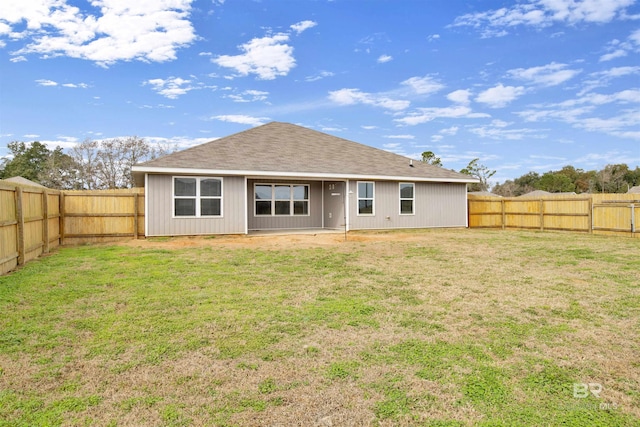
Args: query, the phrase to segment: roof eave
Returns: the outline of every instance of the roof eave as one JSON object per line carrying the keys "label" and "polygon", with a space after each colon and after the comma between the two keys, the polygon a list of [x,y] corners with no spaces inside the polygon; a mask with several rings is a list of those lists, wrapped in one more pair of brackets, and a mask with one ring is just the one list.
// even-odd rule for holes
{"label": "roof eave", "polygon": [[181,175],[224,175],[245,176],[251,178],[263,178],[267,177],[288,178],[323,179],[331,179],[342,180],[346,179],[367,180],[411,181],[420,182],[437,182],[460,183],[478,183],[479,180],[471,177],[465,178],[427,177],[421,177],[409,175],[401,176],[396,176],[368,174],[349,174],[297,172],[271,171],[231,170],[204,169],[190,168],[177,168],[138,166],[133,166],[132,171],[136,173],[166,174]]}

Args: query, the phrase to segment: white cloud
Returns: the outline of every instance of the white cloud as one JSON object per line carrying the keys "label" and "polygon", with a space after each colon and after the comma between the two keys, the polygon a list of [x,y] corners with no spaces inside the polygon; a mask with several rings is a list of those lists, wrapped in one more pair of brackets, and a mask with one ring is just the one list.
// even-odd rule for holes
{"label": "white cloud", "polygon": [[40,80],[36,80],[36,82],[39,86],[52,87],[61,86],[67,88],[80,88],[85,89],[89,87],[89,85],[85,83],[67,83],[61,84],[57,82],[51,80],[45,79],[38,79]]}
{"label": "white cloud", "polygon": [[454,107],[434,108],[419,108],[415,111],[402,118],[394,119],[394,121],[404,125],[415,125],[428,122],[438,118],[482,118],[491,117],[487,114],[479,113],[475,113],[467,106],[452,106]]}
{"label": "white cloud", "polygon": [[412,77],[406,80],[401,83],[402,85],[410,87],[416,94],[424,95],[428,95],[440,91],[446,86],[430,76],[425,76],[423,77]]}
{"label": "white cloud", "polygon": [[498,85],[482,92],[476,97],[475,101],[486,104],[492,108],[500,108],[505,106],[524,94],[526,90],[522,87],[506,86],[499,84]]}
{"label": "white cloud", "polygon": [[176,99],[180,96],[183,95],[196,88],[191,84],[191,80],[187,80],[177,77],[170,77],[166,79],[150,79],[143,83],[143,84],[152,86],[152,89],[160,95],[170,99]]}
{"label": "white cloud", "polygon": [[521,68],[509,70],[507,73],[512,78],[529,82],[536,85],[545,86],[549,87],[558,85],[567,81],[574,77],[582,71],[567,69],[567,64],[552,63],[547,65],[528,68],[527,69]]}
{"label": "white cloud", "polygon": [[270,92],[265,91],[251,90],[246,90],[238,94],[229,94],[224,97],[231,99],[235,102],[247,103],[249,102],[266,101]]}
{"label": "white cloud", "polygon": [[609,53],[602,55],[599,60],[601,62],[605,62],[626,56],[632,52],[640,52],[640,30],[636,30],[624,41],[622,41],[615,39],[608,43],[607,47],[605,48]]}
{"label": "white cloud", "polygon": [[78,84],[70,83],[65,83],[67,84],[62,84],[63,87],[72,88],[80,88],[85,89],[89,87],[89,85],[85,83],[76,83]]}
{"label": "white cloud", "polygon": [[10,59],[10,62],[15,63],[21,62],[25,62],[28,61],[26,57],[22,56],[15,56]]}
{"label": "white cloud", "polygon": [[482,138],[487,138],[497,140],[521,140],[525,138],[544,138],[545,135],[540,134],[540,129],[530,129],[526,128],[514,129],[507,129],[511,124],[500,120],[493,120],[490,125],[469,128],[468,131]]}
{"label": "white cloud", "polygon": [[[543,121],[560,121],[571,125],[576,128],[582,129],[592,132],[599,132],[629,139],[640,139],[640,133],[635,129],[640,129],[640,112],[636,107],[640,102],[640,89],[631,89],[609,94],[602,94],[590,93],[582,97],[554,104],[545,105],[538,108],[514,113],[525,120],[530,122]],[[621,105],[629,105],[628,109],[610,110],[599,108],[613,103]]]}
{"label": "white cloud", "polygon": [[322,126],[320,129],[324,132],[343,132],[345,129],[337,127],[326,126]]}
{"label": "white cloud", "polygon": [[323,79],[323,78],[332,77],[336,74],[335,73],[328,71],[320,71],[318,74],[306,77],[304,81],[311,82],[312,82]]}
{"label": "white cloud", "polygon": [[463,105],[469,105],[470,101],[471,91],[464,89],[466,90],[457,90],[452,92],[447,95],[447,99],[455,103]]}
{"label": "white cloud", "polygon": [[640,76],[640,66],[628,66],[624,67],[616,67],[603,71],[589,74],[589,79],[583,82],[584,88],[578,93],[579,97],[596,88],[609,86],[610,82],[614,79],[636,74]]}
{"label": "white cloud", "polygon": [[384,146],[383,147],[388,150],[393,150],[398,148],[402,146],[402,144],[400,143],[386,143],[382,145]]}
{"label": "white cloud", "polygon": [[285,43],[289,41],[289,34],[279,33],[272,36],[268,36],[260,38],[255,38],[239,47],[244,53],[235,56],[227,55],[221,55],[211,61],[220,66],[233,69],[242,76],[246,76],[250,74],[255,74],[259,79],[266,80],[272,80],[279,76],[286,76],[292,68],[296,67],[296,62],[293,56],[293,48]]}
{"label": "white cloud", "polygon": [[384,109],[396,111],[404,110],[410,106],[410,102],[405,100],[395,100],[380,94],[374,94],[362,92],[358,89],[349,89],[346,88],[329,92],[329,99],[334,102],[340,105],[350,105],[361,104],[384,108]]}
{"label": "white cloud", "polygon": [[610,53],[602,55],[599,60],[600,62],[604,62],[623,57],[627,56],[628,52],[624,49],[618,49]]}
{"label": "white cloud", "polygon": [[452,126],[452,127],[440,130],[439,132],[440,134],[452,136],[456,135],[459,129],[457,126]]}
{"label": "white cloud", "polygon": [[378,128],[378,126],[372,125],[363,125],[360,127],[366,130],[373,130]]}
{"label": "white cloud", "polygon": [[58,84],[57,82],[50,80],[44,79],[43,79],[36,80],[36,84],[37,82],[39,86],[49,86],[47,87],[57,86]]}
{"label": "white cloud", "polygon": [[432,34],[427,37],[427,40],[430,42],[435,41],[440,39],[440,35],[438,34]]}
{"label": "white cloud", "polygon": [[148,62],[163,62],[176,59],[176,51],[192,43],[196,37],[193,27],[188,18],[191,10],[191,0],[163,0],[128,2],[117,0],[90,0],[91,6],[101,11],[101,15],[88,14],[64,0],[41,0],[37,1],[5,2],[0,10],[0,23],[12,28],[11,36],[13,40],[24,40],[26,45],[12,54],[17,55],[40,54],[45,58],[60,56],[65,56],[93,61],[103,66],[107,66],[115,62],[137,60]]}
{"label": "white cloud", "polygon": [[396,139],[411,140],[415,139],[415,137],[414,135],[406,134],[403,134],[399,135],[384,135],[384,138],[392,139]]}
{"label": "white cloud", "polygon": [[527,0],[511,6],[489,11],[466,14],[456,18],[451,26],[469,26],[479,30],[484,37],[499,37],[507,34],[507,29],[518,26],[547,27],[555,23],[563,23],[569,25],[574,25],[580,23],[606,23],[618,18],[626,18],[626,9],[634,4],[635,0]]}
{"label": "white cloud", "polygon": [[299,34],[306,30],[316,26],[317,24],[316,22],[309,20],[305,20],[292,25],[289,27],[293,30],[298,34]]}
{"label": "white cloud", "polygon": [[640,89],[629,89],[610,94],[606,94],[590,93],[578,98],[572,100],[568,100],[556,105],[560,108],[568,108],[583,104],[598,105],[603,105],[613,103],[619,103],[623,104],[630,103],[640,103]]}
{"label": "white cloud", "polygon": [[246,115],[217,115],[210,118],[221,121],[254,126],[259,126],[264,124],[270,119],[265,117],[254,117]]}
{"label": "white cloud", "polygon": [[385,63],[389,62],[393,60],[393,58],[392,56],[383,54],[384,55],[379,56],[377,60],[378,63]]}

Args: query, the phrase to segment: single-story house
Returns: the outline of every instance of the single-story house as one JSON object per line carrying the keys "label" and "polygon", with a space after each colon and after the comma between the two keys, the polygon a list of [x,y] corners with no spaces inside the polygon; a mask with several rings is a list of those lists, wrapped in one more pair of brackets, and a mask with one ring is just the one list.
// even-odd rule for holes
{"label": "single-story house", "polygon": [[133,166],[135,181],[145,187],[145,236],[231,234],[245,234],[255,230],[328,229],[347,230],[467,226],[467,183],[478,182],[473,177],[296,125],[278,122],[273,122]]}

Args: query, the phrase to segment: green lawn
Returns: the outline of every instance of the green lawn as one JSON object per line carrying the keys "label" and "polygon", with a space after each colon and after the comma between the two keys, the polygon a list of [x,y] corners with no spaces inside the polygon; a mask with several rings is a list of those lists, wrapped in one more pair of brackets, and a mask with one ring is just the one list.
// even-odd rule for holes
{"label": "green lawn", "polygon": [[126,245],[63,248],[0,279],[0,426],[68,425],[263,426],[341,426],[345,425],[494,426],[640,426],[640,240],[573,234],[468,230],[424,230],[380,233],[352,233],[347,241],[320,242],[321,236],[308,236],[288,245],[259,245],[245,237],[188,240],[189,246],[172,245],[173,239],[146,240]]}

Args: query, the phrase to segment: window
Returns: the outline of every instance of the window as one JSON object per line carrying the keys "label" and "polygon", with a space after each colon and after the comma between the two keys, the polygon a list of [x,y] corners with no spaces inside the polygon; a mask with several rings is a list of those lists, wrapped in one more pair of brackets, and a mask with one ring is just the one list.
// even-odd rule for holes
{"label": "window", "polygon": [[199,217],[222,216],[222,178],[196,177],[173,177],[173,184],[174,208],[174,216],[179,217]]}
{"label": "window", "polygon": [[358,215],[374,215],[374,182],[358,182],[358,195],[357,193],[358,201]]}
{"label": "window", "polygon": [[400,215],[410,215],[414,214],[414,183],[400,183],[399,187],[400,191]]}
{"label": "window", "polygon": [[309,215],[309,186],[300,184],[255,184],[255,216],[288,216]]}

